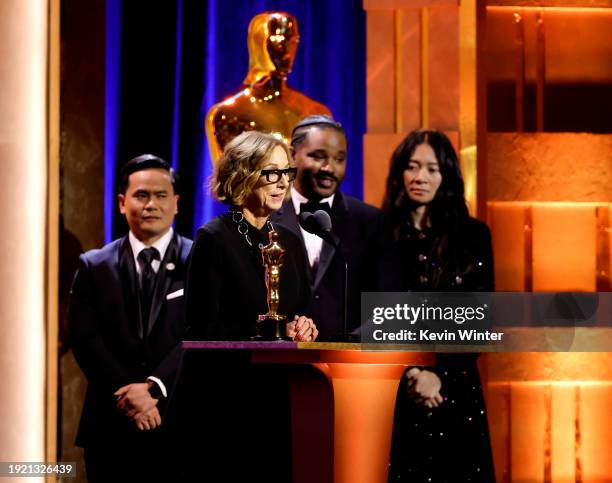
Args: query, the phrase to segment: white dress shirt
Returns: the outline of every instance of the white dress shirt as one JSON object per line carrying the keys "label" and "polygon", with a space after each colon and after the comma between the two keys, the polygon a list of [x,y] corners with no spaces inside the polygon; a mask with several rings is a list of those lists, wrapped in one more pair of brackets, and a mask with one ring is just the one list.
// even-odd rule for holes
{"label": "white dress shirt", "polygon": [[[165,234],[151,245],[149,246],[156,248],[158,251],[160,256],[160,260],[152,260],[151,265],[155,273],[157,273],[173,236],[173,230],[171,227],[166,234]],[[142,270],[141,263],[138,259],[138,256],[141,251],[149,247],[141,241],[137,239],[135,235],[130,231],[128,236],[131,247],[133,253],[136,270],[139,276]],[[165,399],[167,396],[167,390],[163,382],[158,378],[150,375],[147,379],[157,384]]]}
{"label": "white dress shirt", "polygon": [[141,263],[138,259],[139,253],[146,248],[152,247],[156,248],[160,255],[160,259],[151,261],[151,265],[155,273],[158,272],[161,262],[164,258],[167,249],[173,236],[173,230],[171,227],[166,234],[165,234],[151,245],[147,246],[141,241],[130,231],[129,234],[129,240],[133,254],[137,273],[140,275],[142,268]]}
{"label": "white dress shirt", "polygon": [[[300,225],[300,228],[307,252],[309,263],[311,268],[318,264],[322,248],[323,240],[318,236],[305,231]],[[309,202],[309,200],[297,191],[292,184],[291,189],[291,200],[293,204],[296,215],[299,216],[300,212],[300,204]],[[328,202],[330,207],[333,206],[333,201],[335,194],[332,195],[319,201],[322,203]]]}

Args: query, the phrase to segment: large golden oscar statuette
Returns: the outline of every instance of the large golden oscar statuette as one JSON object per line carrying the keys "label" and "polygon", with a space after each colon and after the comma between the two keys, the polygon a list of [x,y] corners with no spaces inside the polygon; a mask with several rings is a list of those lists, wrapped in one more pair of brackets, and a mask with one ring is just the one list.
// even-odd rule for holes
{"label": "large golden oscar statuette", "polygon": [[284,257],[286,250],[282,248],[279,242],[279,236],[277,232],[273,230],[269,232],[269,244],[261,248],[262,257],[265,268],[265,278],[267,290],[267,296],[268,312],[263,315],[259,315],[256,326],[256,336],[252,339],[257,340],[288,340],[286,333],[287,316],[277,314],[279,303],[279,295],[280,269],[283,264]]}
{"label": "large golden oscar statuette", "polygon": [[332,114],[326,106],[287,86],[286,80],[291,71],[298,47],[299,35],[297,19],[287,12],[264,12],[257,15],[251,20],[248,30],[249,67],[246,78],[238,91],[215,105],[208,112],[205,123],[210,152],[214,163],[218,160],[225,145],[232,139],[244,131],[255,130],[272,134],[288,143],[294,126],[304,117],[314,114]]}

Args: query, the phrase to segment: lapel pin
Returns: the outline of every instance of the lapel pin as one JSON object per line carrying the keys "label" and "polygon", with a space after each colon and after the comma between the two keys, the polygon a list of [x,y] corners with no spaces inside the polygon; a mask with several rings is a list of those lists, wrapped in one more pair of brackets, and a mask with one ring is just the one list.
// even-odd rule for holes
{"label": "lapel pin", "polygon": [[166,270],[171,271],[175,269],[175,264],[171,262],[170,262],[166,264]]}

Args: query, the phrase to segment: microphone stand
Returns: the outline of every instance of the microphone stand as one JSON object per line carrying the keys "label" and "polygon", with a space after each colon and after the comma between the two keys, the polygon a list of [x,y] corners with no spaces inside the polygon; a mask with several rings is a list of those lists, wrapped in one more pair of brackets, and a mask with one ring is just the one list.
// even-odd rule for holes
{"label": "microphone stand", "polygon": [[[342,257],[345,269],[344,272],[344,300],[343,306],[344,304],[343,311],[343,336],[346,341],[349,341],[348,326],[348,263],[343,254]],[[342,252],[341,251],[338,247],[338,252]]]}
{"label": "microphone stand", "polygon": [[318,211],[314,214],[307,212],[300,215],[300,224],[305,230],[318,236],[333,246],[340,257],[344,265],[343,310],[342,337],[343,341],[349,341],[348,326],[348,261],[344,253],[340,239],[332,232],[331,220],[328,213],[324,211]]}
{"label": "microphone stand", "polygon": [[343,302],[343,328],[342,337],[343,341],[349,341],[348,324],[348,262],[343,252],[341,242],[338,237],[333,234],[330,230],[322,232],[323,236],[322,237],[325,241],[329,242],[335,249],[342,261],[344,266]]}

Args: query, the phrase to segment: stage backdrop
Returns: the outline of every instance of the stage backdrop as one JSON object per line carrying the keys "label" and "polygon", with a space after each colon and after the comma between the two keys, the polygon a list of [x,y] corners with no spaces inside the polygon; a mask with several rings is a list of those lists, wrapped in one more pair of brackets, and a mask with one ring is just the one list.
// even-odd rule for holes
{"label": "stage backdrop", "polygon": [[283,10],[297,16],[301,38],[292,74],[288,77],[288,85],[327,105],[348,132],[349,160],[343,191],[361,199],[363,193],[362,138],[365,128],[365,14],[359,0],[267,0],[181,0],[162,2],[107,0],[106,23],[105,206],[105,238],[107,242],[125,232],[126,228],[116,206],[117,175],[122,164],[138,154],[154,153],[172,162],[181,176],[182,194],[176,228],[185,235],[191,235],[202,224],[226,209],[208,196],[206,181],[212,169],[204,128],[204,117],[212,105],[238,90],[248,70],[247,29],[251,18],[262,11]]}

